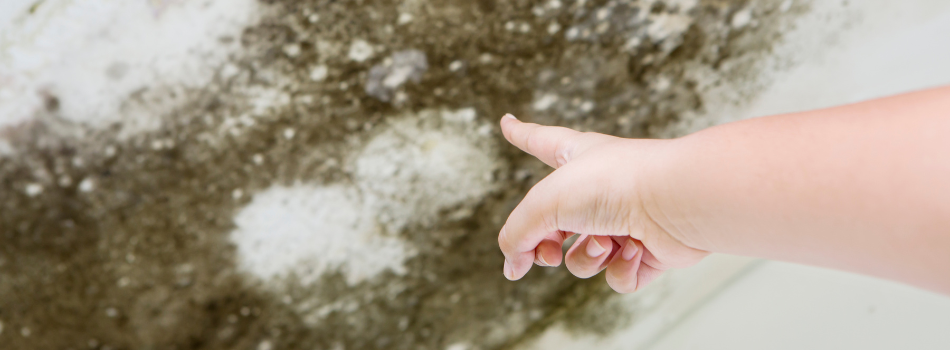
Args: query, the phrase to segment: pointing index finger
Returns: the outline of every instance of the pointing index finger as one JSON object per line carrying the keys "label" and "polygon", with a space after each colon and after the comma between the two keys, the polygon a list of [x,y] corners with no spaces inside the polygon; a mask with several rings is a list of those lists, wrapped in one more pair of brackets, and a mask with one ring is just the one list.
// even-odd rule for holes
{"label": "pointing index finger", "polygon": [[544,126],[532,123],[525,123],[520,121],[511,114],[506,114],[500,122],[503,134],[510,143],[522,150],[534,156],[551,167],[557,168],[564,165],[569,160],[571,152],[576,145],[576,137],[582,133],[571,129],[560,127]]}

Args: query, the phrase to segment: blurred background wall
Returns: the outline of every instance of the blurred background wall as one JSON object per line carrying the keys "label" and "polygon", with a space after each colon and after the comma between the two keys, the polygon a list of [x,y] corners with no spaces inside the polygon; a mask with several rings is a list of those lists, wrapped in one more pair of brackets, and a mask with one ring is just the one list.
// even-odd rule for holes
{"label": "blurred background wall", "polygon": [[871,278],[809,267],[715,255],[694,268],[673,271],[643,292],[618,297],[598,278],[577,281],[561,269],[535,269],[520,283],[503,279],[496,231],[523,194],[550,170],[504,144],[495,121],[507,111],[527,120],[631,137],[674,137],[732,120],[829,106],[950,83],[950,2],[931,0],[893,1],[715,0],[545,1],[279,1],[123,1],[7,0],[0,3],[0,309],[0,345],[12,349],[473,349],[894,348],[942,349],[950,345],[950,301],[946,297]]}

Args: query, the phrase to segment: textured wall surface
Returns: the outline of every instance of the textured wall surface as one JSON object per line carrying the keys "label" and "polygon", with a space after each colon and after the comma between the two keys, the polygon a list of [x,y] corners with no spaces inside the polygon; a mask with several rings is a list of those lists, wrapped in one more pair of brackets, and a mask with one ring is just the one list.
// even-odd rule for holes
{"label": "textured wall surface", "polygon": [[[562,269],[535,269],[520,283],[504,280],[496,231],[524,192],[550,171],[505,144],[495,123],[506,111],[532,121],[632,137],[672,137],[729,119],[713,113],[750,102],[775,77],[766,73],[797,65],[778,43],[813,6],[805,1],[754,0],[502,1],[498,0],[300,1],[45,0],[4,2],[0,7],[0,249],[0,344],[12,349],[493,349],[522,347],[553,331],[607,338],[633,329],[652,334],[667,327],[656,316],[683,301],[694,302],[748,264],[745,259],[717,258],[695,270],[674,272],[643,293],[618,298],[598,279],[576,280]],[[844,6],[828,11],[844,27],[852,19]]]}

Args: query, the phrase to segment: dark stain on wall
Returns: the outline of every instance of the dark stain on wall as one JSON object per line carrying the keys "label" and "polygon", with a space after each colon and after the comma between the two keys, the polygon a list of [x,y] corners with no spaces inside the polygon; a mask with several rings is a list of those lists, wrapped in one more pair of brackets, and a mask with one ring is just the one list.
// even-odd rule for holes
{"label": "dark stain on wall", "polygon": [[[387,273],[350,287],[340,273],[330,273],[308,286],[289,278],[277,287],[237,271],[235,251],[228,239],[235,213],[257,192],[275,184],[303,182],[329,184],[351,181],[342,160],[390,118],[429,109],[475,108],[479,118],[493,123],[507,111],[527,120],[631,137],[651,137],[684,113],[703,109],[702,91],[687,72],[695,66],[709,67],[727,84],[755,72],[754,64],[780,36],[779,1],[705,0],[686,12],[677,7],[689,1],[560,1],[556,7],[549,1],[391,1],[267,0],[267,15],[238,38],[243,48],[231,61],[238,73],[220,74],[209,87],[184,89],[189,101],[161,118],[164,122],[160,131],[120,138],[121,125],[96,131],[63,121],[56,95],[46,97],[46,107],[32,122],[2,131],[18,153],[0,160],[0,343],[10,349],[443,349],[454,343],[469,344],[468,350],[510,348],[559,321],[576,330],[606,334],[637,319],[637,304],[617,309],[602,278],[578,281],[563,269],[534,269],[522,282],[508,282],[502,275],[496,232],[523,194],[550,170],[508,146],[495,152],[503,165],[494,178],[500,188],[477,202],[468,216],[412,226],[397,234],[422,252],[408,261],[406,275]],[[384,102],[364,91],[368,72],[396,52],[409,49],[424,52],[428,66],[418,82],[408,81],[392,89],[392,99]],[[249,113],[256,88],[276,90],[289,95],[289,103],[268,110],[238,133],[221,131],[228,118]],[[345,306],[325,312],[319,323],[305,322],[304,300]],[[371,44],[376,52],[362,63],[349,59],[347,49],[356,38]],[[687,22],[667,36],[648,34],[659,17]],[[733,14],[751,7],[758,25],[732,28]],[[735,73],[719,69],[728,61],[749,63]],[[310,77],[320,64],[329,68],[323,80]],[[288,126],[298,131],[292,139],[280,136]],[[412,20],[400,24],[400,13],[411,13]]]}

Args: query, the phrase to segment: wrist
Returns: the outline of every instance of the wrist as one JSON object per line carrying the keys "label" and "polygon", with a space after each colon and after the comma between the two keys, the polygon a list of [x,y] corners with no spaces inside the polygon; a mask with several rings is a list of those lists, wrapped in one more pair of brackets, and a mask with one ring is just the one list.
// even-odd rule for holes
{"label": "wrist", "polygon": [[711,252],[709,241],[700,237],[700,227],[693,221],[696,210],[696,198],[689,198],[689,193],[684,193],[682,184],[694,181],[686,177],[699,175],[694,169],[690,169],[689,152],[690,142],[682,138],[665,140],[649,140],[655,144],[650,146],[643,165],[639,167],[640,191],[641,203],[644,213],[660,231],[687,247]]}

